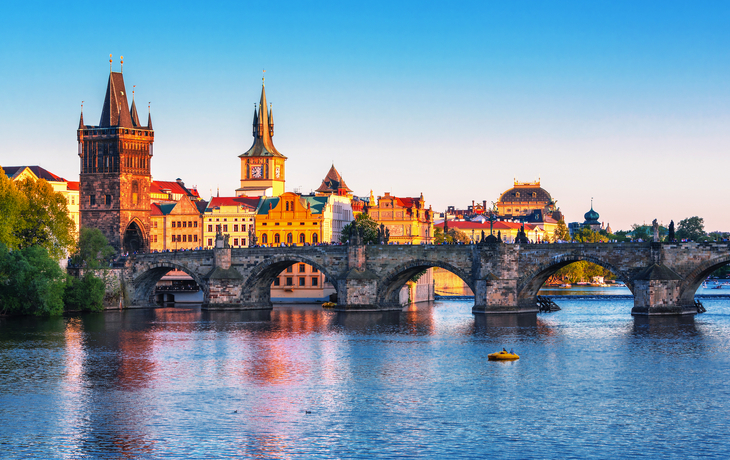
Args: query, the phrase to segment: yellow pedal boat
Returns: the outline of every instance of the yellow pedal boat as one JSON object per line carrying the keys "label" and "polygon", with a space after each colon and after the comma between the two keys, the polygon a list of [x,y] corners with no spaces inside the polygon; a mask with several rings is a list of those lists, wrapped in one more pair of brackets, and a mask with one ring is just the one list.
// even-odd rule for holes
{"label": "yellow pedal boat", "polygon": [[504,351],[498,351],[500,352],[493,353],[488,355],[488,360],[516,360],[520,358],[517,354]]}

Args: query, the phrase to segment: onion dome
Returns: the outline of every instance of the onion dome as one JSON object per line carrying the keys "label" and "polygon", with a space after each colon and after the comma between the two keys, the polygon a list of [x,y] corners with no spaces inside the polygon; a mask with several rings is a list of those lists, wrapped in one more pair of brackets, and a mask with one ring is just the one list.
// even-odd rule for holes
{"label": "onion dome", "polygon": [[600,217],[598,213],[591,208],[589,212],[585,213],[584,217],[586,221],[598,221],[599,217]]}

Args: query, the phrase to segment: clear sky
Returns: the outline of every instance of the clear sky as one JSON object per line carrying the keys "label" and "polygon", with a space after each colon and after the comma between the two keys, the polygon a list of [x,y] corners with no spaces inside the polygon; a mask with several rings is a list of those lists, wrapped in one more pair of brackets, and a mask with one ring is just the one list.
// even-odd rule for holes
{"label": "clear sky", "polygon": [[593,196],[595,209],[615,231],[656,219],[665,224],[695,215],[705,218],[706,230],[730,230],[730,2],[613,1],[343,2],[172,2],[168,3],[28,2],[6,4],[0,19],[0,165],[38,164],[70,180],[78,180],[76,130],[82,100],[86,124],[98,124],[109,71],[108,55],[114,55],[114,69],[118,71],[121,54],[128,93],[134,84],[141,119],[149,100],[156,134],[152,172],[155,180],[183,179],[187,185],[196,185],[205,199],[219,187],[221,195],[232,195],[240,183],[240,155],[250,147],[253,104],[259,101],[262,69],[266,69],[267,97],[274,107],[276,148],[287,157],[287,191],[299,186],[304,193],[317,188],[332,162],[358,196],[389,191],[402,197],[422,194],[435,210],[497,199],[514,181],[541,180],[569,221],[582,221]]}

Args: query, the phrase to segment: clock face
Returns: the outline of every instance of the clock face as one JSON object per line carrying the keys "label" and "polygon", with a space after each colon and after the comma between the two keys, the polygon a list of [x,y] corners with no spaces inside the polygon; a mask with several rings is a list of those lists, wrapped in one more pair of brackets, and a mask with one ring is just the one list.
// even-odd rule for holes
{"label": "clock face", "polygon": [[256,166],[252,166],[251,170],[251,174],[253,178],[262,178],[262,171],[263,167],[260,165]]}
{"label": "clock face", "polygon": [[276,178],[280,178],[281,173],[280,168],[280,166],[276,166],[275,171],[275,176]]}

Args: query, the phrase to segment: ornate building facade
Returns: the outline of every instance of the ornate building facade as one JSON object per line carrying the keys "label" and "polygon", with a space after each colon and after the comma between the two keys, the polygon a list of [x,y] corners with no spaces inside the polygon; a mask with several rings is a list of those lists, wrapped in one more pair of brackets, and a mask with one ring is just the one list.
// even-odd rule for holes
{"label": "ornate building facade", "polygon": [[377,203],[372,193],[367,208],[368,215],[379,224],[383,224],[390,232],[389,242],[400,244],[429,244],[433,242],[433,212],[425,207],[425,201],[422,195],[418,197],[396,197],[387,192],[382,196],[378,196]]}
{"label": "ornate building facade", "polygon": [[127,94],[122,73],[110,71],[106,93],[99,126],[85,125],[82,111],[77,132],[78,152],[80,159],[80,226],[98,228],[119,252],[149,251],[150,215],[151,211],[150,188],[151,179],[150,165],[153,154],[154,132],[149,114],[147,125],[141,125],[134,100],[128,105]]}
{"label": "ornate building facade", "polygon": [[253,132],[254,142],[250,149],[239,156],[241,160],[241,186],[236,191],[236,196],[278,196],[285,192],[285,164],[287,157],[278,152],[274,146],[272,139],[274,132],[273,109],[267,106],[265,87],[262,83],[262,90],[258,110],[254,109],[253,124]]}

